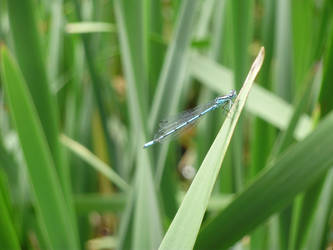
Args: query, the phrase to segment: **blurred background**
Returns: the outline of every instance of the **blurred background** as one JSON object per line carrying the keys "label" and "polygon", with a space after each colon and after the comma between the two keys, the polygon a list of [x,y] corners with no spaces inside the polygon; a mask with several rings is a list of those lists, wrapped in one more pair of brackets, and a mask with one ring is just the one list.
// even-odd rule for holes
{"label": "blurred background", "polygon": [[[333,249],[333,113],[333,2],[329,0],[124,0],[0,0],[0,234],[0,249],[157,249],[163,240],[164,249],[175,249],[175,242],[184,241],[196,249]],[[225,157],[212,165],[221,168],[208,203],[203,205],[205,212],[200,230],[185,224],[175,223],[173,229],[178,238],[163,239],[180,206],[184,196],[208,152],[216,149],[215,144],[211,147],[226,116],[222,109],[211,112],[196,126],[163,143],[144,149],[142,145],[152,139],[159,126],[159,121],[228,93],[231,89],[240,90],[251,65],[261,46],[265,46],[265,59],[238,123]],[[203,215],[189,209],[178,216],[193,218]],[[198,186],[207,187],[212,180],[198,180]],[[196,208],[195,195],[188,194]]]}

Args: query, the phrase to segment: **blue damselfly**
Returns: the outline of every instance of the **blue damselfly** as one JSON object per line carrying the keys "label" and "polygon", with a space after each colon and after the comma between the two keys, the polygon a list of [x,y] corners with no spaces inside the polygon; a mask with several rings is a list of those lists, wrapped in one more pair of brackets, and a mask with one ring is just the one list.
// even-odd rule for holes
{"label": "blue damselfly", "polygon": [[185,128],[189,125],[194,123],[201,117],[211,111],[216,109],[221,106],[227,111],[229,111],[233,103],[234,99],[237,95],[235,90],[231,90],[229,94],[227,95],[215,98],[214,100],[202,106],[199,106],[191,110],[186,111],[178,116],[176,120],[163,121],[160,123],[160,127],[158,131],[154,137],[154,139],[144,144],[144,148],[151,146],[158,142],[162,141],[169,136],[174,134],[179,131]]}

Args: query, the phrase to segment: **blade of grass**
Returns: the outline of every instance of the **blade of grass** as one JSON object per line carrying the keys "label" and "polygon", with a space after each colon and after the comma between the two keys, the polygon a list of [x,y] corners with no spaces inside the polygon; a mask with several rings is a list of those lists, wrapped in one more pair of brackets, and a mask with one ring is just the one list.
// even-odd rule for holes
{"label": "blade of grass", "polygon": [[[51,93],[46,70],[44,67],[44,61],[39,33],[37,28],[36,11],[33,1],[29,0],[23,2],[16,0],[8,1],[8,9],[11,31],[12,33],[16,56],[36,108],[49,146],[60,176],[62,182],[64,182],[65,178],[62,174],[62,160],[58,138],[58,126],[56,104],[54,97]],[[68,191],[67,189],[63,191]]]}
{"label": "blade of grass", "polygon": [[288,149],[277,161],[260,176],[226,208],[222,211],[213,219],[205,225],[199,235],[196,247],[200,249],[202,247],[210,249],[225,249],[231,246],[243,236],[259,225],[270,216],[286,207],[300,192],[304,191],[308,188],[324,174],[333,164],[333,150],[331,146],[333,142],[333,134],[331,133],[333,126],[333,112],[319,124],[319,126],[307,138]]}
{"label": "blade of grass", "polygon": [[[70,214],[71,224],[75,225],[75,220],[74,209],[72,205],[71,188],[68,170],[68,165],[64,162],[63,153],[58,138],[58,114],[57,105],[55,97],[51,91],[51,87],[47,73],[47,69],[45,66],[45,55],[43,55],[43,49],[37,23],[37,9],[34,5],[34,2],[29,0],[22,2],[16,0],[8,2],[8,10],[11,32],[13,36],[13,40],[16,56],[36,108],[50,151],[60,179],[61,188],[63,192]],[[78,242],[78,237],[76,231],[76,226],[71,229],[74,230]],[[59,9],[57,15],[60,17]],[[56,72],[55,68],[52,72]],[[52,42],[56,41],[54,38]]]}
{"label": "blade of grass", "polygon": [[231,6],[232,12],[233,28],[233,32],[234,52],[234,61],[235,83],[235,88],[238,89],[241,87],[244,78],[247,72],[248,59],[249,59],[247,51],[248,51],[248,47],[252,37],[253,23],[253,0],[248,0],[244,1],[240,0],[233,0]]}
{"label": "blade of grass", "polygon": [[199,41],[205,39],[205,37],[207,37],[209,33],[209,25],[211,20],[214,4],[215,6],[215,0],[210,0],[203,2],[200,7],[201,8],[200,15],[198,19],[198,22],[196,26],[195,36],[194,39]]}
{"label": "blade of grass", "polygon": [[[138,154],[137,162],[139,167],[136,174],[137,175],[135,180],[136,182],[135,187],[140,190],[137,190],[137,194],[134,213],[134,224],[132,228],[133,240],[132,245],[132,249],[156,249],[160,243],[162,238],[162,227],[155,186],[154,185],[153,177],[151,173],[150,166],[148,159],[148,154],[144,152]],[[141,149],[142,151],[146,151],[145,149]],[[145,225],[145,228],[142,226]]]}
{"label": "blade of grass", "polygon": [[33,1],[29,0],[23,2],[15,0],[8,2],[8,10],[11,32],[13,36],[13,40],[16,56],[36,108],[49,147],[57,170],[60,178],[61,187],[67,200],[66,204],[70,209],[72,223],[74,223],[74,210],[71,204],[71,194],[70,181],[68,175],[68,166],[64,162],[63,153],[58,138],[58,112],[55,97],[51,92],[51,87],[48,80],[47,70],[44,64],[45,60],[39,32],[37,26],[37,8],[35,8]]}
{"label": "blade of grass", "polygon": [[293,140],[293,133],[294,135],[298,123],[302,115],[307,109],[310,102],[313,98],[314,93],[314,88],[317,85],[313,81],[313,77],[316,72],[314,71],[319,69],[319,75],[321,70],[320,68],[315,67],[309,75],[309,79],[305,79],[308,81],[304,85],[301,95],[299,96],[294,108],[293,113],[289,122],[287,129],[283,131],[273,149],[270,157],[270,161],[274,161],[274,159],[278,157],[286,148],[292,144]]}
{"label": "blade of grass", "polygon": [[304,242],[300,247],[307,250],[314,249],[321,249],[326,246],[322,244],[325,242],[326,235],[325,231],[327,230],[329,231],[328,225],[330,220],[333,207],[333,169],[330,169],[323,182],[323,187],[319,199],[317,203],[316,212],[311,225],[309,225],[309,231],[307,235],[308,237],[304,238]]}
{"label": "blade of grass", "polygon": [[[195,14],[199,5],[199,0],[186,0],[181,2],[181,7],[179,11],[172,40],[168,48],[163,65],[150,112],[148,128],[150,132],[154,131],[159,121],[176,111],[181,95],[182,87],[188,75],[187,67],[188,65],[188,48],[190,44]],[[168,144],[164,144],[158,152],[156,148],[157,156],[154,158],[157,159],[156,182],[159,187],[162,178],[168,150]]]}
{"label": "blade of grass", "polygon": [[226,11],[226,1],[224,0],[222,1],[215,1],[214,12],[213,10],[213,15],[212,40],[210,53],[210,57],[216,60],[217,61],[222,61],[221,55],[223,40],[225,34],[224,23],[225,25]]}
{"label": "blade of grass", "polygon": [[128,193],[126,203],[125,210],[122,215],[121,220],[120,227],[119,225],[118,240],[118,244],[116,249],[119,250],[130,250],[131,248],[133,235],[132,237],[132,231],[130,230],[133,226],[133,214],[135,197],[134,196],[134,191],[132,188]]}
{"label": "blade of grass", "polygon": [[150,0],[144,0],[142,1],[122,1],[116,9],[115,7],[117,23],[119,21],[119,17],[117,17],[119,7],[121,8],[123,20],[121,25],[118,24],[120,37],[125,30],[126,34],[129,53],[130,57],[131,57],[132,69],[135,78],[134,84],[137,101],[142,111],[140,115],[144,125],[145,124],[148,107],[147,89],[148,85],[148,64],[149,38],[148,38],[150,15],[149,8],[150,4]]}
{"label": "blade of grass", "polygon": [[322,87],[320,93],[320,97],[319,97],[321,112],[324,115],[328,113],[329,111],[333,109],[333,102],[330,93],[332,93],[333,89],[333,87],[331,83],[330,85],[332,78],[333,80],[333,74],[331,70],[333,65],[333,24],[331,24],[330,31],[330,35],[327,47],[327,51],[326,55],[324,59],[324,67]]}
{"label": "blade of grass", "polygon": [[[259,117],[254,117],[252,126],[250,145],[251,156],[250,157],[250,166],[249,175],[247,181],[248,181],[255,177],[266,165],[273,143],[275,132],[275,128],[270,124]],[[274,46],[275,24],[275,14],[276,0],[268,0],[266,1],[262,1],[263,7],[263,18],[261,24],[261,38],[263,42],[263,45],[266,49],[265,61],[263,65],[257,81],[259,85],[268,90],[272,90],[272,66]],[[267,249],[269,236],[273,236],[273,233],[269,234],[268,225],[264,224],[256,229],[251,235],[250,245],[251,243],[251,249]]]}
{"label": "blade of grass", "polygon": [[[205,39],[210,35],[209,30],[209,26],[212,21],[216,21],[214,23],[216,27],[211,36],[211,44],[213,44],[209,49],[206,53],[213,59],[217,60],[218,56],[218,52],[221,48],[222,28],[224,13],[223,4],[224,6],[224,1],[209,0],[202,3],[201,11],[195,35],[195,39],[199,41]],[[196,158],[196,160],[198,167],[203,160],[207,151],[207,150],[214,140],[217,132],[220,126],[223,116],[219,116],[220,119],[217,123],[213,116],[209,116],[198,124],[197,131],[198,131],[197,142],[198,140],[197,146],[198,152]],[[209,89],[205,88],[200,91],[200,94],[198,100],[199,104],[207,103],[208,101],[213,99],[216,97],[216,93],[215,93]],[[218,17],[213,18],[214,15]]]}
{"label": "blade of grass", "polygon": [[[173,101],[170,105],[170,109],[169,112],[174,114],[178,108],[180,103],[180,101],[182,94],[181,90],[185,85],[189,83],[190,79],[188,73],[187,65],[184,61],[184,64],[180,65],[183,67],[179,70],[179,91],[177,91],[173,97],[172,96]],[[164,175],[164,170],[168,154],[169,147],[169,143],[164,143],[160,145],[160,150],[156,149],[158,152],[157,156],[155,158],[157,159],[155,179],[157,185],[158,187],[161,182],[162,178],[167,177],[165,176]],[[184,57],[184,58],[188,58],[187,53]],[[185,59],[185,61],[188,60],[189,59]]]}
{"label": "blade of grass", "polygon": [[[274,133],[273,128],[270,124],[258,117],[255,117],[253,124],[253,131],[251,137],[251,166],[250,173],[253,178],[266,164],[267,158],[268,158],[273,141],[273,137]],[[264,12],[262,32],[263,45],[265,46],[267,52],[265,57],[265,61],[262,68],[260,76],[258,78],[258,84],[267,90],[271,90],[272,85],[271,74],[272,74],[271,70],[273,55],[274,41],[275,13],[275,9],[276,1],[273,0],[263,1]]]}
{"label": "blade of grass", "polygon": [[104,32],[116,32],[116,26],[110,23],[98,22],[82,22],[84,21],[80,22],[67,23],[65,27],[65,31],[70,34],[75,34],[92,33],[99,32],[97,33]]}
{"label": "blade of grass", "polygon": [[51,4],[51,14],[50,31],[49,40],[48,57],[47,64],[48,76],[50,80],[52,88],[53,86],[54,88],[59,73],[60,59],[61,52],[63,48],[63,43],[62,45],[63,37],[63,22],[64,22],[62,13],[63,9],[63,0],[54,0]]}
{"label": "blade of grass", "polygon": [[231,5],[233,5],[232,1],[226,1],[224,6],[225,10],[225,16],[223,26],[224,31],[223,32],[222,42],[221,46],[222,46],[219,56],[221,57],[222,64],[227,66],[228,67],[232,68],[234,64],[234,45],[235,47],[234,40],[234,33],[233,10],[232,11],[233,6]]}
{"label": "blade of grass", "polygon": [[126,195],[120,194],[105,195],[97,194],[81,194],[75,196],[75,206],[78,213],[82,215],[92,213],[90,212],[96,211],[101,213],[113,211],[111,212],[122,212],[125,206],[126,199]]}
{"label": "blade of grass", "polygon": [[[233,46],[232,35],[231,35],[233,31],[232,26],[231,9],[232,1],[216,1],[215,14],[214,12],[215,17],[213,20],[212,41],[211,50],[209,56],[217,62],[222,64],[227,63],[229,58],[232,58]],[[231,149],[226,155],[222,166],[224,174],[219,176],[217,182],[219,182],[217,190],[223,193],[233,193],[234,191],[233,173]],[[215,128],[209,130],[214,130],[214,134],[215,136],[218,124],[215,122],[209,121],[210,126],[214,126]],[[224,84],[224,79],[220,79],[220,85]],[[210,138],[209,146],[214,138]],[[204,154],[208,151],[206,146]],[[203,139],[203,141],[208,141],[207,139]],[[214,92],[216,96],[217,95],[215,90]],[[212,91],[211,89],[208,91]]]}
{"label": "blade of grass", "polygon": [[[276,61],[275,65],[274,86],[275,93],[288,102],[293,102],[294,95],[297,91],[295,77],[298,69],[292,67],[295,66],[294,59],[295,52],[292,46],[293,39],[292,18],[292,2],[287,0],[282,0],[277,2],[277,13],[275,42],[276,46],[275,53]],[[292,204],[280,212],[279,218],[280,234],[280,244],[283,249],[287,249],[288,245],[290,230]]]}
{"label": "blade of grass", "polygon": [[129,186],[113,169],[97,157],[86,148],[80,144],[75,141],[64,135],[61,136],[61,141],[65,146],[79,157],[105,176],[116,185],[123,191],[127,191],[129,187]]}
{"label": "blade of grass", "polygon": [[[161,71],[150,112],[150,120],[148,125],[149,131],[153,131],[161,119],[176,111],[181,95],[182,86],[187,81],[188,71],[187,73],[188,57],[188,47],[190,43],[195,15],[199,4],[198,0],[186,0],[181,2],[181,6],[178,12],[177,20],[171,43],[169,45]],[[164,203],[167,203],[165,198],[168,194],[166,190],[170,191],[173,189],[164,184],[168,182],[170,187],[172,185],[172,181],[166,180],[171,176],[169,174],[163,175],[165,165],[169,146],[168,144],[163,144],[160,149],[157,148],[155,152],[157,152],[155,159],[157,159],[157,167],[155,178],[158,187],[162,185],[161,191],[163,192]],[[174,198],[173,201],[166,209],[168,211],[172,211],[174,207]]]}
{"label": "blade of grass", "polygon": [[[118,1],[114,1],[115,13],[118,27],[120,44],[122,58],[122,62],[125,73],[128,94],[130,121],[131,119],[132,129],[131,133],[133,142],[136,149],[136,170],[134,180],[133,194],[131,193],[129,197],[128,207],[126,209],[126,219],[125,223],[130,223],[122,225],[122,232],[119,239],[119,245],[127,248],[136,249],[156,249],[162,237],[162,227],[159,208],[158,209],[157,198],[153,179],[152,169],[148,157],[148,151],[144,150],[142,147],[146,138],[146,110],[143,98],[142,89],[140,92],[138,89],[146,78],[140,70],[146,59],[144,55],[133,53],[133,41],[130,43],[129,27],[126,21],[126,17],[123,3]],[[145,40],[141,36],[139,39]],[[130,247],[127,241],[130,241]]]}
{"label": "blade of grass", "polygon": [[[145,125],[146,119],[144,119],[145,115],[143,102],[141,101],[142,95],[143,97],[142,90],[138,92],[138,89],[142,83],[137,83],[140,81],[145,81],[142,74],[137,70],[142,68],[138,65],[144,62],[144,60],[141,55],[142,62],[139,61],[138,55],[132,53],[134,49],[131,46],[129,32],[128,27],[126,22],[123,4],[116,1],[115,3],[115,12],[119,33],[119,37],[120,45],[122,53],[122,61],[125,71],[125,76],[127,81],[127,85],[130,115],[131,123],[135,125],[132,132],[134,137],[137,138],[139,134],[141,137],[145,137]],[[145,138],[141,138],[141,140],[145,140]],[[140,147],[137,144],[136,147]]]}
{"label": "blade of grass", "polygon": [[[63,27],[64,19],[62,11],[63,11],[63,0],[55,0],[51,2],[51,15],[48,50],[47,58],[45,68],[44,70],[47,71],[48,81],[51,91],[56,89],[57,83],[56,85],[59,75],[59,71],[61,64],[60,62],[61,58],[61,53],[63,49],[63,40],[64,36],[63,31]],[[60,180],[64,189],[64,194],[68,204],[72,219],[74,224],[76,223],[76,217],[74,208],[72,204],[73,199],[71,193],[72,193],[71,186],[70,172],[68,159],[64,153],[64,148],[59,145],[60,149],[59,153],[61,158],[60,166],[58,166],[60,174]],[[54,100],[53,104],[55,107],[57,103]],[[55,161],[57,164],[58,160]],[[59,144],[59,141],[56,142]]]}
{"label": "blade of grass", "polygon": [[292,73],[293,74],[292,68],[293,64],[292,55],[292,48],[291,13],[291,2],[287,0],[282,0],[277,2],[276,27],[275,43],[276,45],[274,53],[276,57],[275,70],[274,81],[274,85],[276,88],[276,93],[285,100],[291,102],[293,95]]}
{"label": "blade of grass", "polygon": [[317,43],[315,45],[314,53],[313,57],[316,59],[320,58],[322,56],[322,52],[323,48],[326,44],[327,39],[326,41],[327,36],[329,36],[329,32],[331,24],[333,18],[331,14],[333,9],[333,5],[332,1],[328,0],[324,0],[322,7],[321,20],[320,19],[319,29],[314,29],[317,33],[313,35],[317,37],[318,37]]}
{"label": "blade of grass", "polygon": [[316,11],[314,11],[315,7],[315,2],[308,0],[300,2],[295,1],[291,3],[291,16],[292,20],[291,24],[292,34],[293,67],[294,70],[293,75],[295,86],[296,94],[301,88],[306,76],[312,63],[312,59],[318,38],[316,32],[317,32],[317,25],[315,24],[315,20],[314,15],[317,15]]}
{"label": "blade of grass", "polygon": [[2,169],[0,169],[0,212],[1,216],[0,225],[0,238],[1,244],[0,249],[14,249],[12,250],[21,249],[20,244],[14,225],[15,225],[10,209],[11,205],[9,200],[7,196],[8,196],[9,193],[7,187],[6,189],[5,177],[4,173]]}
{"label": "blade of grass", "polygon": [[203,217],[208,204],[209,198],[215,183],[222,162],[241,112],[245,104],[246,100],[255,78],[263,62],[264,56],[264,48],[262,48],[252,66],[241,90],[235,101],[235,102],[230,111],[230,117],[227,118],[220,130],[215,140],[207,154],[186,195],[159,248],[160,250],[165,249],[192,249],[194,245]]}
{"label": "blade of grass", "polygon": [[186,53],[192,33],[193,21],[199,2],[198,0],[184,0],[181,4],[181,9],[177,20],[175,33],[171,43],[169,46],[162,69],[155,95],[154,97],[150,114],[149,129],[151,132],[156,127],[158,123],[163,117],[168,115],[172,106],[175,101],[176,92],[180,92],[179,87],[181,76],[181,70],[186,62]]}
{"label": "blade of grass", "polygon": [[150,43],[148,56],[149,56],[148,60],[149,70],[149,82],[150,86],[149,90],[149,97],[155,92],[156,83],[158,82],[158,78],[160,74],[161,70],[163,64],[166,47],[162,40],[163,34],[163,28],[162,3],[159,1],[150,1],[151,6],[150,9],[150,39]]}
{"label": "blade of grass", "polygon": [[[240,89],[244,78],[247,73],[247,68],[249,60],[248,52],[248,48],[253,35],[253,12],[254,0],[233,0],[231,3],[232,17],[233,25],[232,34],[234,46],[233,47],[233,58],[234,63],[233,67],[234,75],[234,84],[236,90]],[[231,151],[234,188],[237,193],[242,190],[244,183],[244,169],[241,155],[243,155],[243,123],[241,118],[236,129],[231,146]]]}
{"label": "blade of grass", "polygon": [[11,112],[16,128],[27,165],[28,171],[36,201],[35,206],[40,217],[40,221],[46,238],[50,248],[55,249],[63,249],[65,248],[78,249],[78,244],[76,235],[76,231],[71,221],[66,202],[60,188],[60,183],[57,177],[50,152],[39,120],[30,95],[25,83],[22,75],[14,61],[5,48],[1,49],[2,63],[2,71],[3,81]]}
{"label": "blade of grass", "polygon": [[[89,73],[92,83],[93,91],[95,99],[99,113],[102,127],[106,142],[108,155],[109,157],[110,165],[116,169],[120,167],[115,148],[116,146],[110,135],[107,125],[106,107],[105,107],[102,93],[101,92],[103,88],[102,87],[105,83],[98,72],[97,67],[95,63],[94,57],[95,55],[92,49],[91,44],[91,38],[89,34],[81,34],[85,55]],[[72,0],[75,6],[76,14],[80,22],[82,19],[81,14],[81,10],[80,5],[78,0]],[[113,100],[113,97],[110,98]]]}

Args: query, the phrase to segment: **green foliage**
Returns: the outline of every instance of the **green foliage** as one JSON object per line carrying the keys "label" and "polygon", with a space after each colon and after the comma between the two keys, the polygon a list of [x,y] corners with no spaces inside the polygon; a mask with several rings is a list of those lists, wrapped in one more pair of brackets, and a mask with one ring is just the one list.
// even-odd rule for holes
{"label": "green foliage", "polygon": [[[228,0],[180,0],[66,1],[0,0],[0,232],[0,249],[184,249],[226,249],[233,246],[243,249],[324,249],[332,245],[333,173],[333,102],[332,96],[333,40],[333,5],[331,0],[280,1]],[[196,128],[190,128],[172,140],[143,149],[143,144],[153,138],[160,120],[228,93],[233,88],[239,93],[231,111],[225,117],[220,109],[207,114]],[[249,68],[259,52],[254,71]],[[259,72],[263,57],[261,47],[265,47],[265,59]]]}
{"label": "green foliage", "polygon": [[53,161],[39,120],[30,95],[25,83],[22,75],[12,57],[9,55],[7,50],[3,48],[1,51],[2,57],[2,68],[1,72],[9,105],[25,160],[34,196],[36,209],[41,219],[41,227],[45,230],[44,235],[51,248],[57,249],[69,247],[76,250],[78,247],[73,226],[69,217],[68,208],[65,202],[64,196],[61,191],[59,179],[56,174]]}

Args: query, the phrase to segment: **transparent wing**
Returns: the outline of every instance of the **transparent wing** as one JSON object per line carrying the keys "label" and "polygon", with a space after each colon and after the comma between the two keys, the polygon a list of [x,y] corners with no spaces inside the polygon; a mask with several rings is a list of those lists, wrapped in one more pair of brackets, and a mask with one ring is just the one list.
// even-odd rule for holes
{"label": "transparent wing", "polygon": [[[164,135],[168,135],[158,141],[162,141],[165,139],[170,137],[171,136],[179,134],[179,132],[184,130],[186,128],[193,126],[202,116],[201,117],[190,122],[181,128],[175,131],[176,128],[190,120],[192,118],[204,112],[209,109],[214,105],[215,105],[215,101],[214,100],[210,102],[203,105],[200,105],[192,109],[187,110],[179,114],[174,117],[172,117],[167,120],[162,120],[159,125],[159,129],[157,133],[155,134],[154,139],[157,139],[164,136]],[[220,106],[225,110],[227,110],[226,109],[227,103]]]}

